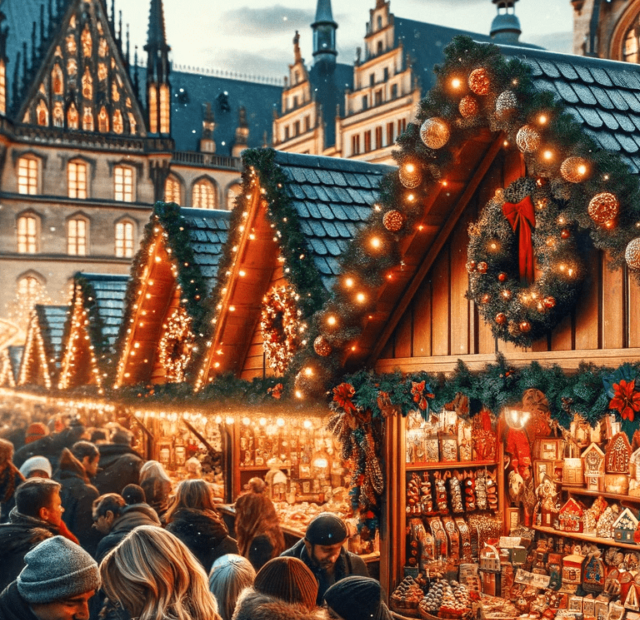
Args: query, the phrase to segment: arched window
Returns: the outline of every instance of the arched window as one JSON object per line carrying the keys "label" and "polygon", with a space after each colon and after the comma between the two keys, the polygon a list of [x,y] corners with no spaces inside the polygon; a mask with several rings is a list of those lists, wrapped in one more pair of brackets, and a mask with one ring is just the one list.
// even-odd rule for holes
{"label": "arched window", "polygon": [[64,91],[64,82],[63,73],[60,65],[56,63],[52,70],[51,77],[53,93],[55,95],[63,95]]}
{"label": "arched window", "polygon": [[627,62],[636,63],[640,61],[639,47],[640,15],[634,19],[634,23],[628,31],[625,37],[623,52],[623,60]]}
{"label": "arched window", "polygon": [[102,58],[106,57],[108,52],[108,46],[105,38],[101,38],[99,42],[98,55]]}
{"label": "arched window", "polygon": [[94,121],[93,112],[90,106],[84,106],[83,113],[83,131],[94,131]]}
{"label": "arched window", "polygon": [[113,102],[118,102],[120,99],[120,92],[117,84],[114,80],[112,83],[112,98]]}
{"label": "arched window", "polygon": [[166,134],[170,133],[170,93],[168,85],[160,85],[160,133]]}
{"label": "arched window", "polygon": [[157,89],[154,85],[150,85],[148,91],[148,98],[149,120],[149,129],[150,133],[158,133],[157,100]]}
{"label": "arched window", "polygon": [[34,157],[30,156],[28,157],[21,157],[18,161],[18,194],[35,195],[39,193],[39,160]]}
{"label": "arched window", "polygon": [[114,133],[118,134],[122,134],[124,130],[122,113],[118,110],[116,110],[113,115],[113,129]]}
{"label": "arched window", "polygon": [[91,35],[88,22],[85,26],[81,36],[81,40],[83,52],[83,56],[90,59],[92,52],[92,39]]}
{"label": "arched window", "polygon": [[67,73],[70,77],[75,79],[75,77],[77,74],[77,60],[74,58],[69,58],[67,61]]}
{"label": "arched window", "polygon": [[86,199],[88,195],[88,165],[84,161],[70,161],[67,166],[68,190],[68,194],[69,198]]}
{"label": "arched window", "polygon": [[31,310],[36,303],[42,302],[44,295],[44,288],[42,283],[38,278],[33,275],[24,275],[18,279],[17,286],[17,297],[20,309],[27,317]]}
{"label": "arched window", "polygon": [[98,64],[98,77],[99,81],[105,81],[108,76],[108,71],[106,63],[102,62]]}
{"label": "arched window", "polygon": [[19,253],[28,253],[32,254],[38,252],[38,230],[39,224],[37,216],[31,213],[29,214],[25,214],[19,217],[17,223],[17,245]]}
{"label": "arched window", "polygon": [[79,118],[78,111],[74,103],[72,101],[67,111],[67,127],[70,129],[78,129],[79,125]]}
{"label": "arched window", "polygon": [[133,257],[134,237],[134,224],[129,221],[123,221],[116,224],[115,233],[115,249],[116,257]]}
{"label": "arched window", "polygon": [[57,101],[54,105],[53,116],[53,123],[54,127],[63,128],[64,126],[64,114],[62,102]]}
{"label": "arched window", "polygon": [[181,184],[178,178],[173,175],[169,175],[166,180],[165,185],[165,202],[173,202],[177,204],[181,204]]}
{"label": "arched window", "polygon": [[242,193],[242,186],[238,183],[233,183],[227,190],[227,210],[233,210],[235,203],[236,198]]}
{"label": "arched window", "polygon": [[109,117],[104,106],[100,110],[98,117],[99,130],[101,133],[105,133],[109,132]]}
{"label": "arched window", "polygon": [[133,202],[135,198],[134,169],[130,166],[118,165],[114,167],[114,197],[115,201]]}
{"label": "arched window", "polygon": [[209,179],[201,179],[194,184],[192,191],[192,206],[196,208],[212,209],[216,208],[217,198],[215,185]]}
{"label": "arched window", "polygon": [[4,60],[0,60],[0,114],[5,115],[6,113],[6,66]]}
{"label": "arched window", "polygon": [[41,126],[49,126],[49,113],[48,108],[46,104],[43,100],[40,100],[36,108],[36,112],[37,124]]}
{"label": "arched window", "polygon": [[82,90],[83,96],[87,99],[92,99],[93,94],[93,90],[92,83],[93,82],[89,67],[86,67],[85,72],[82,78]]}
{"label": "arched window", "polygon": [[77,50],[77,46],[75,36],[74,34],[69,34],[66,38],[66,45],[68,53],[72,56],[76,54]]}
{"label": "arched window", "polygon": [[87,254],[88,240],[88,221],[83,217],[76,216],[68,220],[67,225],[67,253],[70,255],[76,255],[83,256]]}
{"label": "arched window", "polygon": [[130,134],[132,135],[136,135],[136,130],[137,124],[134,116],[133,113],[129,112],[128,114],[130,130]]}

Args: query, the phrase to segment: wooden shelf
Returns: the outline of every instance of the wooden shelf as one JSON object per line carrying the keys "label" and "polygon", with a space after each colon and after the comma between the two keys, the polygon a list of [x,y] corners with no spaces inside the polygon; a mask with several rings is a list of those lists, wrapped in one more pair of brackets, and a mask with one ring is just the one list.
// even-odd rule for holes
{"label": "wooden shelf", "polygon": [[554,528],[542,526],[533,526],[533,529],[551,535],[562,537],[567,537],[579,540],[583,540],[592,543],[613,546],[640,551],[640,545],[636,544],[624,543],[615,541],[614,539],[597,537],[593,535],[582,533],[574,533],[555,530]]}
{"label": "wooden shelf", "polygon": [[577,487],[566,486],[562,486],[562,490],[572,494],[593,497],[601,497],[622,502],[625,501],[635,503],[640,503],[640,497],[609,493],[597,491],[593,491]]}
{"label": "wooden shelf", "polygon": [[270,469],[270,467],[265,465],[266,466],[240,466],[239,469],[241,471],[266,471]]}
{"label": "wooden shelf", "polygon": [[407,463],[405,467],[406,471],[435,470],[444,469],[462,469],[484,467],[495,466],[499,463],[495,461],[466,461],[464,462],[441,462],[433,463],[429,462],[419,463]]}

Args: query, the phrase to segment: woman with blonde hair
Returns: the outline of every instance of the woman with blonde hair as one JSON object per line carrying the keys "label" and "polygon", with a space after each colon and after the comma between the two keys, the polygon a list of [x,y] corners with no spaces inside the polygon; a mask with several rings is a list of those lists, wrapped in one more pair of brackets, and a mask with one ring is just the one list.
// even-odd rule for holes
{"label": "woman with blonde hair", "polygon": [[155,509],[160,518],[164,523],[164,515],[167,511],[169,499],[172,488],[172,484],[161,463],[154,460],[150,460],[143,464],[140,470],[139,479],[139,483],[145,492],[148,504]]}
{"label": "woman with blonde hair", "polygon": [[242,556],[233,554],[227,554],[217,559],[212,566],[209,578],[209,588],[216,598],[222,620],[231,620],[235,609],[238,598],[244,589],[253,585],[256,576],[256,572],[250,562]]}
{"label": "woman with blonde hair", "polygon": [[134,530],[115,548],[105,557],[100,566],[102,587],[110,602],[122,607],[133,618],[140,620],[220,620],[215,598],[208,589],[206,573],[184,544],[171,534],[157,527],[141,526]]}
{"label": "woman with blonde hair", "polygon": [[238,554],[238,547],[236,541],[229,536],[227,527],[214,505],[212,489],[208,483],[203,480],[183,480],[178,486],[173,503],[165,515],[166,529],[180,539],[191,551],[201,563],[205,570],[209,570],[215,560],[228,553]]}

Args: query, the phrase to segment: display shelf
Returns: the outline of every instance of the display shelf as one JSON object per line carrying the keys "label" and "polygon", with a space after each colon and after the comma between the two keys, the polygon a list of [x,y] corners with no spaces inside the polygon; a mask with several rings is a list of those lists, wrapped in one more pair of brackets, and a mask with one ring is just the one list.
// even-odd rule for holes
{"label": "display shelf", "polygon": [[[239,469],[241,471],[267,471],[271,468],[270,467],[266,465],[264,466],[240,466]],[[288,465],[287,467],[284,468],[288,468]]]}
{"label": "display shelf", "polygon": [[407,463],[405,469],[409,471],[436,470],[447,469],[462,469],[477,468],[495,466],[499,463],[495,461],[465,461],[463,462],[457,461],[455,462],[440,462],[434,463],[430,462],[416,463]]}
{"label": "display shelf", "polygon": [[601,497],[622,502],[625,501],[635,503],[640,503],[640,497],[603,492],[597,491],[593,491],[577,487],[566,486],[562,485],[562,490],[572,494],[593,497]]}
{"label": "display shelf", "polygon": [[533,529],[550,535],[581,540],[591,543],[618,547],[640,551],[640,545],[627,543],[618,542],[610,538],[603,538],[588,534],[567,532],[555,530],[554,528],[542,526],[533,526]]}

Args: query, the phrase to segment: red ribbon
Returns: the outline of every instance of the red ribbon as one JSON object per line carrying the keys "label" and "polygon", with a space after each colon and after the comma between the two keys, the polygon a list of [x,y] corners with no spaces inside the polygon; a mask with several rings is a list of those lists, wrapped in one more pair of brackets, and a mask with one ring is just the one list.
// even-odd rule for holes
{"label": "red ribbon", "polygon": [[503,206],[503,213],[510,224],[514,232],[519,228],[519,274],[521,280],[525,280],[531,284],[534,280],[534,259],[532,241],[532,228],[535,228],[535,213],[532,201],[530,196],[526,196],[520,203],[505,203]]}

